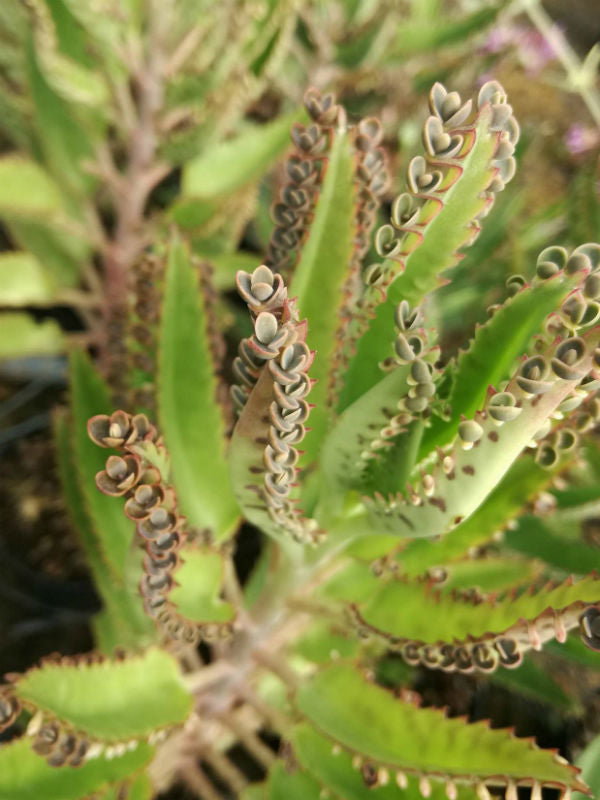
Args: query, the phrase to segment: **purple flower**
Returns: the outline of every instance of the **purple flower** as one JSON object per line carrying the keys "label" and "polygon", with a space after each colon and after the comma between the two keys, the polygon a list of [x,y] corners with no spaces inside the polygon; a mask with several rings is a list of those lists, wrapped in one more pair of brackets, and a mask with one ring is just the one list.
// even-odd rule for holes
{"label": "purple flower", "polygon": [[492,54],[498,54],[512,47],[516,50],[517,54],[527,73],[533,76],[541,71],[545,65],[556,57],[552,44],[539,32],[531,27],[515,23],[504,23],[492,28],[483,45],[483,51]]}
{"label": "purple flower", "polygon": [[587,127],[580,123],[574,123],[569,128],[565,136],[565,141],[567,148],[571,154],[576,155],[584,153],[597,147],[600,143],[600,134],[597,129],[593,128]]}

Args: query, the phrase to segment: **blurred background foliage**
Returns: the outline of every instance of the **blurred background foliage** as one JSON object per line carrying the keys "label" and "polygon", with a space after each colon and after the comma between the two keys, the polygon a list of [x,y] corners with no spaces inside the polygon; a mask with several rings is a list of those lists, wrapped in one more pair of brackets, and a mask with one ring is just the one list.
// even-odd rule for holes
{"label": "blurred background foliage", "polygon": [[[236,269],[254,269],[264,258],[271,232],[270,205],[284,179],[282,158],[289,146],[289,125],[302,117],[301,98],[309,85],[334,92],[353,118],[375,115],[381,119],[396,181],[389,189],[389,200],[398,192],[405,165],[417,153],[429,86],[438,79],[469,95],[471,87],[495,77],[505,86],[522,129],[517,178],[500,199],[453,280],[452,296],[440,289],[435,307],[447,354],[472,333],[483,308],[502,300],[501,283],[514,273],[532,277],[537,251],[558,240],[567,247],[600,238],[599,158],[600,148],[600,17],[596,0],[327,0],[6,0],[0,3],[0,451],[0,623],[4,641],[0,670],[20,669],[51,650],[78,652],[90,647],[87,618],[98,606],[58,493],[50,431],[51,408],[64,397],[66,351],[71,341],[97,348],[104,334],[107,308],[119,301],[105,292],[108,274],[123,276],[147,246],[159,243],[174,224],[186,232],[198,257],[210,261],[221,296],[220,321],[233,343],[248,332],[246,315],[230,292]],[[577,751],[588,737],[600,709],[599,675],[584,648],[571,642],[560,651],[533,655],[519,672],[494,676],[494,691],[469,677],[418,672],[415,684],[427,702],[450,704],[454,712],[493,717],[495,724],[517,724],[518,733],[536,733],[540,743]],[[600,568],[600,451],[591,443],[591,472],[571,474],[572,483],[554,491],[562,516],[527,521],[533,557],[544,560],[546,573],[557,578],[595,559]],[[382,681],[397,682],[405,666],[393,659],[382,664]],[[583,519],[568,512],[585,499]],[[509,535],[506,544],[518,548],[518,537]]]}

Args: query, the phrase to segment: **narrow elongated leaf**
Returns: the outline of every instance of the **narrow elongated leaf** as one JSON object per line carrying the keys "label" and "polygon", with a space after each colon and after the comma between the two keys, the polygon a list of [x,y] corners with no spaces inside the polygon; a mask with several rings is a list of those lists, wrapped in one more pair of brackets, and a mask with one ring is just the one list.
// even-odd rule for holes
{"label": "narrow elongated leaf", "polygon": [[336,495],[340,503],[342,493],[351,487],[359,485],[366,469],[367,461],[362,457],[362,453],[368,450],[369,443],[377,437],[379,431],[389,424],[390,419],[397,411],[397,403],[408,391],[407,377],[410,373],[410,367],[399,367],[386,376],[344,411],[336,421],[324,440],[321,459],[324,486],[320,495],[330,508],[335,507]]}
{"label": "narrow elongated leaf", "polygon": [[22,738],[0,747],[0,800],[31,800],[36,797],[45,800],[77,800],[103,790],[111,785],[120,783],[146,766],[152,758],[154,748],[141,741],[135,749],[124,754],[110,759],[103,755],[99,757],[85,761],[82,766],[75,768],[58,768],[50,766],[44,758],[32,751],[30,742],[26,738]]}
{"label": "narrow elongated leaf", "polygon": [[171,210],[172,217],[183,227],[195,227],[209,219],[220,209],[231,195],[258,181],[287,147],[289,140],[289,128],[292,122],[300,118],[299,112],[294,112],[265,125],[249,127],[238,135],[224,142],[220,142],[207,149],[198,157],[187,162],[183,170],[182,183],[182,196]]}
{"label": "narrow elongated leaf", "polygon": [[54,355],[64,351],[65,343],[63,332],[55,321],[51,319],[47,319],[40,322],[35,321],[29,314],[18,312],[5,312],[0,315],[0,360],[10,358],[34,355]]}
{"label": "narrow elongated leaf", "polygon": [[594,796],[600,795],[600,736],[596,736],[580,756],[577,762],[582,771],[582,778],[589,786]]}
{"label": "narrow elongated leaf", "polygon": [[288,145],[290,125],[300,116],[297,111],[279,118],[271,124],[250,127],[232,139],[218,144],[187,164],[182,177],[182,193],[184,197],[211,198],[227,194],[262,176],[269,166]]}
{"label": "narrow elongated leaf", "polygon": [[539,562],[531,561],[518,558],[492,557],[477,559],[469,559],[453,563],[447,570],[447,577],[442,586],[442,592],[446,593],[455,589],[462,589],[467,590],[473,588],[488,593],[502,593],[513,587],[533,585],[536,575],[540,573]]}
{"label": "narrow elongated leaf", "polygon": [[37,41],[38,47],[37,56],[45,77],[58,95],[68,101],[98,108],[102,107],[108,97],[108,91],[100,72],[87,69],[71,59],[61,54],[56,48],[47,46],[47,38],[39,36]]}
{"label": "narrow elongated leaf", "polygon": [[345,635],[327,620],[316,620],[298,639],[294,645],[294,652],[311,662],[319,664],[329,663],[333,658],[350,658],[355,655],[359,645],[357,639],[350,634]]}
{"label": "narrow elongated leaf", "polygon": [[335,335],[339,322],[337,313],[342,301],[341,291],[346,278],[354,239],[354,183],[353,159],[347,134],[338,131],[333,142],[321,193],[317,205],[308,240],[305,244],[290,287],[290,297],[297,297],[300,318],[308,321],[308,344],[317,352],[310,376],[317,381],[311,393],[311,402],[315,404],[311,417],[311,429],[303,444],[306,464],[315,459],[326,431],[330,412],[327,408],[326,401],[331,360],[335,346]]}
{"label": "narrow elongated leaf", "polygon": [[32,35],[27,46],[27,75],[33,104],[34,118],[42,152],[49,169],[75,193],[88,192],[96,182],[94,178],[82,170],[82,162],[93,155],[89,132],[85,131],[69,105],[48,83],[48,74],[41,70]]}
{"label": "narrow elongated leaf", "polygon": [[429,541],[416,539],[399,545],[393,536],[368,536],[359,539],[347,548],[346,553],[360,559],[371,561],[394,550],[402,573],[411,576],[423,575],[431,567],[444,566],[466,555],[469,550],[480,546],[489,541],[495,533],[505,530],[509,525],[535,497],[540,492],[549,486],[553,478],[553,471],[541,468],[529,455],[523,455],[512,466],[502,480],[481,505],[470,517],[453,530],[452,535],[439,540]]}
{"label": "narrow elongated leaf", "polygon": [[600,551],[596,548],[590,546],[581,541],[572,541],[549,530],[542,520],[532,516],[528,515],[519,519],[516,528],[507,532],[505,538],[506,547],[528,556],[541,559],[560,570],[585,575],[592,569],[600,569]]}
{"label": "narrow elongated leaf", "polygon": [[283,525],[277,522],[272,513],[263,489],[264,471],[264,454],[269,428],[269,418],[265,415],[273,396],[273,379],[267,366],[264,365],[235,426],[230,445],[228,459],[232,484],[237,501],[246,518],[263,531],[277,540],[284,546],[297,550],[296,545],[291,541],[285,525],[286,521],[293,524],[294,520],[286,519]]}
{"label": "narrow elongated leaf", "polygon": [[[412,655],[406,649],[407,642],[417,642],[421,645],[440,645],[444,643],[467,646],[479,640],[495,646],[496,642],[509,638],[517,644],[519,653],[532,647],[539,649],[545,641],[556,638],[564,641],[567,631],[578,626],[582,611],[589,605],[600,605],[600,579],[593,575],[574,583],[571,578],[558,586],[516,596],[511,594],[499,600],[490,599],[474,603],[471,598],[438,592],[425,584],[404,579],[394,579],[384,582],[359,611],[360,621],[373,631],[394,638],[396,644],[409,659]],[[415,653],[416,662],[423,658],[433,667],[444,663],[443,655],[422,651]],[[493,669],[498,663],[498,656],[489,652],[488,657],[495,659],[489,668]],[[453,662],[443,666],[449,669],[455,668]],[[456,668],[460,669],[460,660],[456,660]]]}
{"label": "narrow elongated leaf", "polygon": [[581,714],[583,709],[575,697],[568,695],[551,675],[546,664],[534,662],[530,654],[523,661],[519,668],[514,670],[496,670],[491,677],[492,682],[535,701],[544,703],[553,708],[559,708],[570,714]]}
{"label": "narrow elongated leaf", "polygon": [[385,61],[402,61],[415,54],[439,49],[460,42],[464,42],[471,35],[479,31],[493,21],[501,8],[501,4],[494,6],[480,8],[455,20],[439,20],[423,22],[418,21],[411,24],[400,26],[396,37],[385,56]]}
{"label": "narrow elongated leaf", "polygon": [[225,456],[225,425],[217,399],[217,385],[211,351],[205,298],[200,291],[197,277],[184,244],[175,239],[171,244],[168,261],[164,303],[162,312],[159,351],[158,404],[160,423],[171,456],[172,468],[180,505],[192,525],[202,528],[211,528],[219,540],[232,534],[238,518],[238,508],[230,486]]}
{"label": "narrow elongated leaf", "polygon": [[46,0],[55,28],[58,47],[60,51],[70,58],[87,67],[93,67],[94,59],[87,50],[88,45],[85,32],[69,9],[68,4],[61,0]]}
{"label": "narrow elongated leaf", "polygon": [[434,416],[431,426],[425,432],[421,446],[419,460],[437,447],[444,447],[456,434],[462,415],[471,418],[477,409],[483,406],[489,386],[498,386],[502,380],[507,379],[515,362],[525,352],[533,335],[541,331],[545,319],[581,280],[581,275],[568,275],[562,271],[552,278],[533,286],[526,286],[499,308],[485,324],[478,327],[468,349],[459,356],[452,391],[448,400],[451,411],[450,418],[446,421]]}
{"label": "narrow elongated leaf", "polygon": [[324,669],[309,683],[300,689],[297,696],[298,708],[322,734],[352,753],[360,754],[376,766],[391,770],[408,771],[465,780],[470,783],[481,781],[489,785],[506,786],[510,780],[526,779],[544,785],[583,789],[575,768],[562,762],[551,752],[539,750],[531,740],[519,740],[508,731],[491,729],[484,723],[467,724],[460,718],[448,719],[443,712],[432,708],[423,709],[394,697],[388,691],[365,680],[353,666],[336,665]]}
{"label": "narrow elongated leaf", "polygon": [[529,456],[523,456],[517,460],[483,503],[471,516],[452,531],[452,535],[435,542],[416,540],[409,542],[398,552],[397,557],[403,573],[414,576],[422,574],[431,567],[446,565],[466,554],[470,548],[478,547],[489,541],[495,533],[506,529],[509,525],[522,511],[526,504],[551,483],[553,476],[552,472],[541,467]]}
{"label": "narrow elongated leaf", "polygon": [[[422,796],[416,780],[411,780],[401,793],[395,775],[384,768],[367,770],[364,777],[361,769],[354,766],[352,757],[348,751],[333,751],[331,740],[319,733],[305,722],[295,728],[291,736],[295,754],[304,768],[337,797],[347,800],[398,800],[399,796],[407,800],[421,800]],[[444,785],[435,782],[431,787],[430,800],[444,800],[446,796]],[[466,800],[475,800],[476,795],[473,789],[461,787],[460,797]]]}
{"label": "narrow elongated leaf", "polygon": [[[460,161],[460,175],[435,203],[430,199],[422,208],[421,219],[426,220],[421,239],[415,242],[405,260],[405,268],[389,287],[384,301],[378,306],[366,332],[357,344],[356,354],[350,363],[338,408],[341,411],[380,379],[379,363],[389,356],[394,339],[394,308],[402,300],[407,300],[412,307],[419,305],[425,295],[439,286],[441,272],[459,261],[458,251],[472,234],[468,227],[486,205],[482,193],[490,183],[494,169],[491,163],[497,147],[499,133],[490,130],[491,109],[485,106],[478,116],[474,131],[475,139],[473,145]],[[387,266],[394,268],[393,263],[386,262]]]}
{"label": "narrow elongated leaf", "polygon": [[123,741],[146,736],[156,730],[182,723],[186,720],[192,706],[192,698],[184,686],[175,659],[164,650],[152,648],[142,654],[122,660],[106,660],[100,663],[71,666],[48,663],[28,671],[15,683],[15,692],[20,699],[54,715],[60,720],[91,737],[105,741]]}
{"label": "narrow elongated leaf", "polygon": [[126,800],[152,800],[154,792],[151,782],[146,774],[142,774],[120,785],[110,789],[102,796],[101,800],[120,800],[126,790]]}
{"label": "narrow elongated leaf", "polygon": [[123,582],[126,560],[134,539],[135,529],[134,523],[123,515],[120,503],[98,491],[94,480],[96,473],[104,469],[106,460],[106,453],[95,445],[87,435],[87,421],[92,415],[112,413],[112,405],[106,385],[97,373],[88,357],[82,351],[73,351],[70,360],[70,381],[73,418],[73,442],[79,481],[90,517],[104,558],[115,578]]}
{"label": "narrow elongated leaf", "polygon": [[72,433],[66,418],[62,415],[55,418],[54,432],[58,465],[61,482],[68,509],[82,545],[97,588],[104,604],[104,609],[94,621],[99,646],[104,653],[111,654],[117,647],[134,648],[150,644],[156,638],[156,630],[151,620],[144,614],[137,584],[138,580],[121,582],[115,578],[104,558],[100,541],[87,510],[83,493],[77,478],[77,468],[72,449]]}

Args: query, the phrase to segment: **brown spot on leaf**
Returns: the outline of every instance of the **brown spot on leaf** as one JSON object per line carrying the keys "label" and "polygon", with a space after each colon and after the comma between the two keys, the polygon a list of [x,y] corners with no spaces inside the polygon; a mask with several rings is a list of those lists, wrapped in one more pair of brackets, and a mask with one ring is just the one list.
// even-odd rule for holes
{"label": "brown spot on leaf", "polygon": [[444,513],[447,509],[446,503],[444,499],[440,497],[434,497],[429,499],[429,503],[434,506],[438,508]]}

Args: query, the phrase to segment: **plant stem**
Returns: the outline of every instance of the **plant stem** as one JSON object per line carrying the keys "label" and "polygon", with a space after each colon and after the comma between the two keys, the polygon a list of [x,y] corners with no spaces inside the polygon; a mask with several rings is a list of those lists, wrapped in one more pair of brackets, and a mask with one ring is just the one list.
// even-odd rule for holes
{"label": "plant stem", "polygon": [[564,67],[568,79],[573,90],[579,93],[586,105],[596,125],[600,128],[600,97],[593,87],[584,85],[581,80],[582,72],[582,64],[577,54],[560,29],[547,13],[538,0],[520,0],[523,9],[538,30],[552,47],[557,58]]}
{"label": "plant stem", "polygon": [[[127,166],[123,175],[116,171],[110,154],[104,153],[104,164],[111,178],[109,185],[115,206],[116,222],[113,238],[106,244],[102,255],[105,274],[105,314],[108,330],[113,310],[122,306],[126,297],[129,271],[149,241],[148,232],[145,228],[145,210],[149,195],[154,187],[170,170],[167,166],[157,161],[158,135],[158,116],[164,104],[164,75],[166,62],[159,0],[152,0],[148,4],[148,31],[145,55],[139,56],[132,47],[129,54],[131,83],[136,86],[135,119],[130,120],[131,110],[127,103],[127,119],[123,120],[123,127],[129,131],[127,145]],[[107,340],[107,350],[111,346]],[[122,110],[126,106],[120,103]]]}

